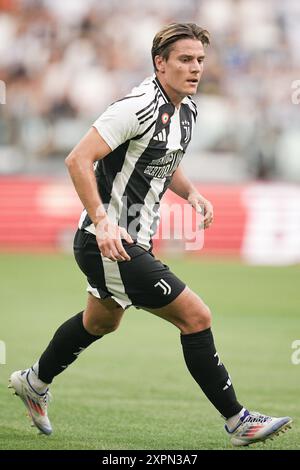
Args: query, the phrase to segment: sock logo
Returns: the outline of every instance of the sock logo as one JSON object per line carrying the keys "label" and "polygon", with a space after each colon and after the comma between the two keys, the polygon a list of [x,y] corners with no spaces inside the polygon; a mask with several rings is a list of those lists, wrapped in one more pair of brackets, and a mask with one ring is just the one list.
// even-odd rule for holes
{"label": "sock logo", "polygon": [[78,357],[80,353],[81,354],[85,349],[84,347],[79,347],[79,351],[73,353],[74,355],[74,356]]}
{"label": "sock logo", "polygon": [[155,284],[154,287],[161,287],[163,291],[163,295],[169,295],[171,292],[171,287],[164,279],[160,279],[160,281]]}
{"label": "sock logo", "polygon": [[223,387],[223,391],[227,390],[232,384],[230,377],[229,376],[225,386]]}
{"label": "sock logo", "polygon": [[214,355],[214,357],[217,357],[218,361],[218,362],[217,366],[221,366],[222,364],[222,363],[219,357],[218,353],[217,351]]}
{"label": "sock logo", "polygon": [[[73,353],[73,355],[77,358],[86,348],[83,347],[79,347],[79,350],[78,351]],[[70,364],[62,365],[61,366],[62,369],[66,369],[73,361]]]}

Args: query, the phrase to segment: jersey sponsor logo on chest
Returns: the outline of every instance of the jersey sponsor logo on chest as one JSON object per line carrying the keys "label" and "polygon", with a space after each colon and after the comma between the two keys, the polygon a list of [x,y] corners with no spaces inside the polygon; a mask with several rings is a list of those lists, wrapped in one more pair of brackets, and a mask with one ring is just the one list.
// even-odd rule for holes
{"label": "jersey sponsor logo on chest", "polygon": [[183,156],[184,152],[181,150],[177,150],[166,155],[158,159],[152,160],[148,166],[144,169],[144,174],[155,177],[160,178],[164,178],[172,175],[178,166]]}

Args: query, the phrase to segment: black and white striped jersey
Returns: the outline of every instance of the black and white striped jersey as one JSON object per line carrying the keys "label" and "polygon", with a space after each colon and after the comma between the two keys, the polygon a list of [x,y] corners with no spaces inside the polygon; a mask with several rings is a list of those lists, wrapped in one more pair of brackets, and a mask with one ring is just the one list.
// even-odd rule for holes
{"label": "black and white striped jersey", "polygon": [[[98,161],[95,165],[95,173],[98,186],[98,190],[110,220],[125,228],[137,244],[148,250],[151,246],[151,240],[156,231],[160,217],[159,208],[160,200],[170,184],[172,177],[180,162],[190,141],[197,113],[196,106],[189,96],[184,98],[179,109],[172,104],[155,75],[145,80],[128,95],[109,106],[105,112],[97,119],[93,125],[112,150],[105,158]],[[79,221],[79,227],[95,234],[95,229],[85,209]]]}

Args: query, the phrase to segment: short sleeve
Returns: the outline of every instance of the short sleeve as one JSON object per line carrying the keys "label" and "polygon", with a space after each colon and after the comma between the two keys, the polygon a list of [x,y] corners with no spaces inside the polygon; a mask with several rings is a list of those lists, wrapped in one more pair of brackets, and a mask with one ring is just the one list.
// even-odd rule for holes
{"label": "short sleeve", "polygon": [[109,146],[113,150],[128,140],[138,135],[139,125],[135,110],[136,106],[133,105],[131,99],[125,99],[114,103],[110,106],[107,109],[93,124],[93,125],[98,131],[101,136]]}

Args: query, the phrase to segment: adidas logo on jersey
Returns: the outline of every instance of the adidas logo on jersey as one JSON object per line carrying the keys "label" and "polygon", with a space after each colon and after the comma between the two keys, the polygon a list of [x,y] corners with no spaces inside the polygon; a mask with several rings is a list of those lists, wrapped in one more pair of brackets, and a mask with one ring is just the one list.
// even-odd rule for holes
{"label": "adidas logo on jersey", "polygon": [[163,130],[153,137],[153,139],[157,141],[166,142],[167,138],[166,130],[164,128]]}

